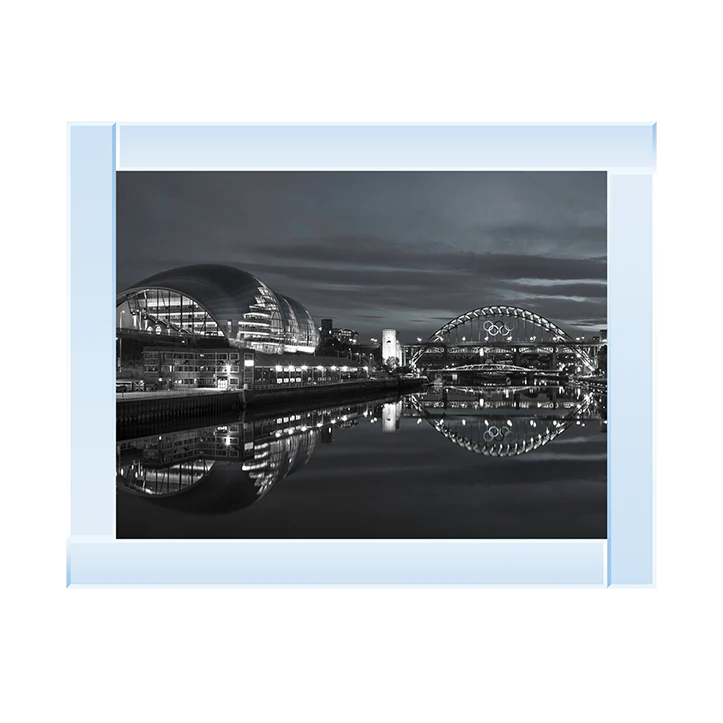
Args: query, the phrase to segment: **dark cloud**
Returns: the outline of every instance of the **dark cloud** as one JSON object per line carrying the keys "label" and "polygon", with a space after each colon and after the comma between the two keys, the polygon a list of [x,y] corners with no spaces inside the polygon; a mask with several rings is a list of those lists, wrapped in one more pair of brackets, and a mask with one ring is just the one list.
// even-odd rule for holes
{"label": "dark cloud", "polygon": [[124,173],[118,173],[117,280],[119,289],[168,267],[197,263],[227,263],[247,269],[279,291],[302,301],[317,318],[332,317],[337,325],[358,328],[363,337],[377,336],[381,327],[397,327],[405,338],[429,335],[445,321],[480,305],[503,303],[523,306],[549,318],[572,333],[589,332],[606,325],[606,178],[604,173],[305,173],[301,172],[209,173]]}

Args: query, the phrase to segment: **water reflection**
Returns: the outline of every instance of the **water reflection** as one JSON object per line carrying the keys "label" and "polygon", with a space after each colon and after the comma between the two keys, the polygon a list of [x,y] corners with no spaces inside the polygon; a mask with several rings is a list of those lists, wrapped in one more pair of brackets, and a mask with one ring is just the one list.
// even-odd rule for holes
{"label": "water reflection", "polygon": [[[367,407],[330,407],[323,409],[266,417],[235,423],[144,437],[120,442],[117,446],[117,481],[119,489],[169,503],[168,506],[183,507],[191,506],[197,512],[227,512],[247,506],[266,495],[279,480],[293,473],[308,462],[320,437],[322,441],[332,441],[334,426],[351,427]],[[183,492],[184,500],[176,500]]]}
{"label": "water reflection", "polygon": [[431,389],[427,394],[414,396],[408,401],[411,407],[438,432],[455,444],[468,451],[486,456],[511,457],[529,453],[549,443],[573,425],[582,426],[590,422],[598,422],[603,433],[607,431],[606,396],[582,388],[544,387],[522,387],[514,389],[507,387],[448,387]]}
{"label": "water reflection", "polygon": [[398,433],[405,423],[415,426],[425,423],[464,451],[494,457],[512,457],[528,454],[553,441],[574,425],[597,424],[601,432],[607,430],[605,397],[582,389],[566,389],[559,387],[536,388],[444,387],[398,399],[385,399],[292,412],[267,411],[245,416],[232,423],[150,435],[117,443],[117,485],[119,492],[145,498],[152,504],[196,514],[226,514],[243,509],[263,498],[282,480],[306,466],[318,445],[334,443],[336,434],[362,423],[379,425],[383,433]]}

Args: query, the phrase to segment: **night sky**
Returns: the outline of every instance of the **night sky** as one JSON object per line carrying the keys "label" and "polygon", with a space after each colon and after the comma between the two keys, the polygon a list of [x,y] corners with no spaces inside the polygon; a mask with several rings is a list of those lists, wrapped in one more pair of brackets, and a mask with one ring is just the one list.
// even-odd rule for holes
{"label": "night sky", "polygon": [[397,328],[404,342],[427,337],[451,318],[477,307],[492,304],[517,305],[539,313],[574,335],[590,335],[606,328],[606,173],[568,172],[121,172],[117,173],[117,287],[119,291],[152,274],[178,266],[200,263],[219,263],[237,266],[257,275],[273,289],[304,303],[316,320],[332,317],[335,325],[358,329],[362,343],[379,336],[382,328]]}

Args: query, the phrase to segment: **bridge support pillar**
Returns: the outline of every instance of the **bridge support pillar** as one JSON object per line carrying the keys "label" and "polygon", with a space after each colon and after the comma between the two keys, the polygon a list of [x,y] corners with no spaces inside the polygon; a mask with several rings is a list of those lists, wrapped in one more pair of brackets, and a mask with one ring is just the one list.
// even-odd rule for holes
{"label": "bridge support pillar", "polygon": [[555,370],[557,369],[557,349],[555,348],[554,347],[550,357],[550,369]]}

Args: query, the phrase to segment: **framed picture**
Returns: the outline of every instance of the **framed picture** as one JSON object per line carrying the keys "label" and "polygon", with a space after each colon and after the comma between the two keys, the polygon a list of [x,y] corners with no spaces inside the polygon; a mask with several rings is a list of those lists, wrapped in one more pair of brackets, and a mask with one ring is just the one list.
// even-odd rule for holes
{"label": "framed picture", "polygon": [[71,124],[68,129],[70,186],[72,525],[68,548],[68,585],[652,585],[654,581],[652,442],[652,175],[655,169],[655,124],[623,124],[176,125],[171,124]]}

